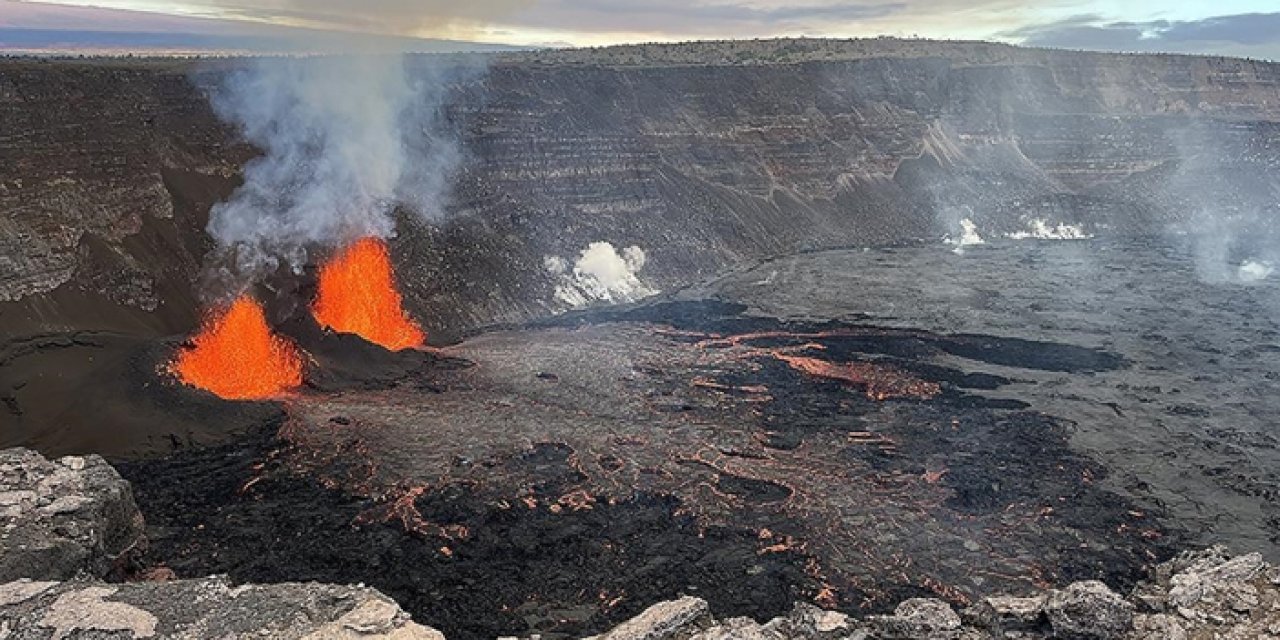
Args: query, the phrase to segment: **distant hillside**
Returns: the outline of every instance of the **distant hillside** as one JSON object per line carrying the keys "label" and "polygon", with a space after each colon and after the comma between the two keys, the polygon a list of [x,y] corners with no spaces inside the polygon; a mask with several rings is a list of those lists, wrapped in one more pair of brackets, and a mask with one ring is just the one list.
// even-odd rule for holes
{"label": "distant hillside", "polygon": [[544,64],[627,66],[718,66],[780,64],[828,61],[843,61],[882,57],[901,58],[945,57],[954,63],[973,64],[998,64],[1032,60],[1044,60],[1051,56],[1066,54],[1111,58],[1136,55],[1158,57],[1167,56],[1209,58],[1214,56],[1191,56],[1184,54],[1133,54],[1032,48],[984,41],[945,41],[883,37],[845,39],[797,38],[698,41],[679,43],[660,43],[538,50],[522,53],[509,59]]}

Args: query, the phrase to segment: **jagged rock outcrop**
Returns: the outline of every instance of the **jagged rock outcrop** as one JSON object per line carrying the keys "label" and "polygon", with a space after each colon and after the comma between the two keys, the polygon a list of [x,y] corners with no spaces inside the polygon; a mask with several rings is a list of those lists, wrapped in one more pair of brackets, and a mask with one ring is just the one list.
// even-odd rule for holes
{"label": "jagged rock outcrop", "polygon": [[744,619],[714,620],[701,600],[688,597],[654,606],[612,632],[597,637],[601,640],[704,640],[732,638],[746,640],[849,640],[886,639],[915,640],[1043,639],[1084,640],[1186,640],[1208,638],[1234,640],[1280,638],[1280,568],[1270,566],[1256,553],[1232,558],[1221,546],[1202,551],[1187,552],[1155,569],[1154,579],[1141,585],[1128,597],[1122,597],[1098,581],[1086,581],[1027,597],[987,597],[959,612],[942,600],[917,598],[902,602],[891,615],[871,616],[863,621],[801,603],[788,615],[763,623]]}
{"label": "jagged rock outcrop", "polygon": [[[691,597],[656,604],[633,619],[590,640],[971,640],[1001,638],[1099,640],[1263,639],[1280,637],[1280,571],[1254,554],[1231,558],[1221,547],[1186,554],[1157,568],[1157,577],[1125,599],[1098,582],[1081,582],[1029,598],[989,597],[959,612],[943,600],[913,599],[901,603],[892,614],[858,619],[800,603],[788,615],[762,623],[744,618],[714,619],[705,601]],[[142,638],[393,638],[399,640],[444,640],[438,631],[413,623],[394,602],[370,588],[309,583],[232,586],[222,577],[197,580],[111,584],[89,581],[60,582],[20,580],[0,585],[0,631],[15,639],[123,637]]]}
{"label": "jagged rock outcrop", "polygon": [[1066,589],[1053,591],[1045,601],[1044,612],[1056,636],[1070,638],[1120,638],[1132,627],[1134,607],[1099,581],[1086,581],[1071,584]]}
{"label": "jagged rock outcrop", "polygon": [[71,456],[51,461],[26,448],[0,451],[0,583],[26,577],[37,580],[65,580],[80,576],[103,577],[144,542],[144,524],[128,483],[99,456]]}
{"label": "jagged rock outcrop", "polygon": [[97,580],[109,574],[146,540],[142,517],[135,505],[130,485],[99,456],[65,457],[52,462],[28,449],[0,450],[0,639],[21,640],[76,638],[293,638],[313,640],[358,639],[443,640],[441,633],[414,623],[390,598],[365,587],[316,584],[232,585],[222,577],[180,581],[109,584]]}
{"label": "jagged rock outcrop", "polygon": [[691,629],[701,626],[709,626],[711,619],[708,603],[700,599],[687,596],[674,601],[659,603],[647,609],[639,615],[607,633],[594,637],[594,640],[656,640],[673,637],[685,630]]}
{"label": "jagged rock outcrop", "polygon": [[0,636],[12,640],[43,640],[69,638],[162,638],[198,640],[208,638],[266,638],[308,640],[444,640],[439,632],[415,623],[393,601],[372,589],[356,586],[290,583],[273,585],[233,586],[221,577],[207,579],[110,585],[94,582],[47,582],[17,581],[0,585]]}

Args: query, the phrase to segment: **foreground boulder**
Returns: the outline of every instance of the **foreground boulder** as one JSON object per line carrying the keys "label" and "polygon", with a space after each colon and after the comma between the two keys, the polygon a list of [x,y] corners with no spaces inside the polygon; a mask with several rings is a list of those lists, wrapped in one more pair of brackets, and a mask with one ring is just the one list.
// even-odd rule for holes
{"label": "foreground boulder", "polygon": [[39,640],[70,638],[163,638],[184,639],[223,638],[257,638],[321,640],[359,639],[418,640],[444,640],[440,632],[414,623],[394,602],[371,588],[297,583],[260,586],[233,586],[221,577],[197,580],[122,584],[105,584],[97,582],[42,582],[26,580],[0,585],[0,636],[8,640]]}
{"label": "foreground boulder", "polygon": [[1188,553],[1155,568],[1152,580],[1141,584],[1128,598],[1116,593],[1099,581],[1085,581],[1025,597],[999,596],[983,598],[958,613],[944,600],[918,598],[904,601],[889,615],[869,616],[864,621],[802,603],[786,616],[762,623],[743,618],[715,620],[702,600],[688,597],[656,605],[598,639],[602,640],[985,640],[989,639],[1072,640],[1280,640],[1280,568],[1269,566],[1258,553],[1232,557],[1221,546]]}
{"label": "foreground boulder", "polygon": [[1157,568],[1155,580],[1139,587],[1133,596],[1148,610],[1136,617],[1134,638],[1145,640],[1213,638],[1219,640],[1280,639],[1280,568],[1269,566],[1257,552],[1232,558],[1225,548],[1218,546],[1204,551],[1188,552]]}
{"label": "foreground boulder", "polygon": [[1045,612],[1056,637],[1106,640],[1120,640],[1132,628],[1134,606],[1109,589],[1106,585],[1098,581],[1085,581],[1072,584],[1065,589],[1054,591],[1048,598],[1045,605]]}
{"label": "foreground boulder", "polygon": [[708,603],[701,599],[686,596],[677,600],[655,604],[634,618],[620,625],[611,631],[600,636],[596,636],[592,640],[666,640],[678,637],[685,637],[703,627],[709,626],[711,619]]}
{"label": "foreground boulder", "polygon": [[939,640],[952,640],[960,637],[962,629],[961,619],[947,603],[936,599],[915,598],[899,603],[892,616],[873,616],[870,620],[878,638],[911,640],[918,639]]}
{"label": "foreground boulder", "polygon": [[40,580],[65,580],[80,576],[104,577],[144,541],[144,524],[128,483],[99,456],[67,457],[51,462],[32,450],[18,448],[0,451],[0,583],[25,578]]}

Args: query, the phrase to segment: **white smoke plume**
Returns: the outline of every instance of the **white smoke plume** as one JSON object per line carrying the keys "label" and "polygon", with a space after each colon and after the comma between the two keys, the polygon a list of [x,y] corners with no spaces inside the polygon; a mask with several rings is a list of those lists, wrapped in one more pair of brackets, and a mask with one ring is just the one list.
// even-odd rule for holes
{"label": "white smoke plume", "polygon": [[600,241],[591,243],[579,255],[571,270],[568,261],[557,256],[547,256],[543,262],[548,271],[559,278],[555,298],[573,307],[581,307],[597,301],[617,302],[628,302],[652,295],[657,292],[639,280],[638,273],[645,265],[648,259],[645,253],[639,246],[628,246],[620,254],[612,243]]}
{"label": "white smoke plume", "polygon": [[244,138],[263,152],[244,167],[244,183],[228,200],[213,207],[207,230],[233,262],[234,278],[243,282],[284,265],[298,270],[307,260],[309,249],[336,247],[362,236],[390,237],[396,232],[392,212],[400,205],[423,216],[438,215],[451,171],[459,159],[456,137],[442,131],[441,107],[445,90],[445,74],[437,68],[422,63],[410,69],[411,57],[403,55],[347,55],[252,60],[225,75],[209,92],[217,115],[238,127]]}
{"label": "white smoke plume", "polygon": [[1269,262],[1251,260],[1247,260],[1237,268],[1237,278],[1242,282],[1257,282],[1268,278],[1274,273],[1275,267]]}
{"label": "white smoke plume", "polygon": [[1045,240],[1084,240],[1094,237],[1085,231],[1083,225],[1062,223],[1053,224],[1041,219],[1033,219],[1026,221],[1027,229],[1023,231],[1017,231],[1005,234],[1006,238],[1018,240],[1032,239]]}
{"label": "white smoke plume", "polygon": [[1280,183],[1275,177],[1276,164],[1260,153],[1255,135],[1247,129],[1220,123],[1203,123],[1177,132],[1171,137],[1178,154],[1177,168],[1163,185],[1169,195],[1189,212],[1184,219],[1173,225],[1173,231],[1187,240],[1194,255],[1197,276],[1203,282],[1215,284],[1250,283],[1268,279],[1272,265],[1280,262]]}
{"label": "white smoke plume", "polygon": [[960,230],[954,235],[949,234],[943,237],[943,241],[954,246],[953,252],[959,255],[963,254],[966,247],[977,245],[985,244],[985,240],[981,236],[978,231],[977,225],[969,218],[960,218],[955,226]]}

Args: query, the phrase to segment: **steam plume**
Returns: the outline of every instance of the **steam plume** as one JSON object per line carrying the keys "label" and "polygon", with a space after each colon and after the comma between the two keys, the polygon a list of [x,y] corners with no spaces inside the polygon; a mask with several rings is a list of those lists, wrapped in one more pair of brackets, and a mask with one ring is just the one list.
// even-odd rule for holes
{"label": "steam plume", "polygon": [[641,281],[638,274],[648,261],[644,250],[637,246],[628,246],[619,253],[611,242],[591,242],[579,255],[571,270],[568,260],[557,256],[547,256],[543,262],[548,271],[560,280],[556,288],[556,299],[574,307],[586,306],[595,301],[628,302],[640,299],[657,293]]}
{"label": "steam plume", "polygon": [[1213,283],[1248,283],[1267,279],[1280,261],[1280,235],[1275,224],[1280,218],[1280,185],[1269,166],[1260,166],[1255,134],[1248,130],[1221,123],[1209,123],[1176,132],[1172,139],[1179,156],[1177,170],[1171,174],[1164,186],[1176,204],[1189,210],[1189,215],[1173,229],[1188,238],[1195,256],[1197,274],[1202,281]]}
{"label": "steam plume", "polygon": [[264,152],[244,167],[244,183],[227,201],[214,206],[207,229],[231,264],[233,283],[240,286],[283,265],[297,270],[306,262],[308,249],[340,246],[367,235],[386,239],[394,234],[393,212],[401,203],[422,216],[438,216],[451,172],[459,157],[456,137],[443,132],[441,111],[445,90],[445,72],[426,63],[410,68],[414,59],[404,55],[349,55],[255,60],[226,75],[210,90],[210,99],[219,117],[238,126],[244,137]]}

